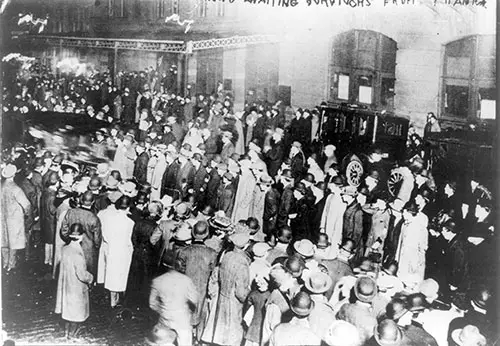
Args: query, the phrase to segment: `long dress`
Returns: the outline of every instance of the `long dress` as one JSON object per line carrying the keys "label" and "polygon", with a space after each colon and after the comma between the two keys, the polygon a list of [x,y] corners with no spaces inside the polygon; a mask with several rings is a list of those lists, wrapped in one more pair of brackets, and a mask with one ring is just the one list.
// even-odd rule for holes
{"label": "long dress", "polygon": [[399,243],[396,253],[396,259],[399,263],[398,276],[405,284],[410,286],[421,283],[424,279],[425,267],[425,256],[428,244],[427,217],[423,214],[419,213],[414,219],[408,222],[403,222]]}
{"label": "long dress", "polygon": [[256,187],[256,182],[255,178],[250,170],[242,170],[237,189],[236,194],[232,216],[232,221],[237,222],[240,220],[246,220],[251,215],[249,214],[254,195],[254,190]]}
{"label": "long dress", "polygon": [[103,241],[101,245],[98,266],[98,274],[97,283],[104,283],[104,287],[109,290],[115,292],[124,292],[126,289],[132,258],[133,251],[132,236],[134,226],[134,222],[127,216],[125,211],[117,209],[112,205],[97,214],[101,222]]}

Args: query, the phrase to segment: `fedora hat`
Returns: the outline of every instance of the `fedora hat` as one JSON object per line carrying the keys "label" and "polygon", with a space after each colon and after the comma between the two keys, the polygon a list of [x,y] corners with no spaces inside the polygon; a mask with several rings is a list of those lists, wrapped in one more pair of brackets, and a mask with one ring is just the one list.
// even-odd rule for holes
{"label": "fedora hat", "polygon": [[294,248],[296,252],[306,258],[312,257],[314,254],[314,246],[312,242],[307,239],[303,239],[294,243]]}
{"label": "fedora hat", "polygon": [[250,234],[249,233],[241,232],[237,232],[239,233],[235,233],[230,236],[229,239],[237,248],[243,248],[249,242],[250,238]]}
{"label": "fedora hat", "polygon": [[15,165],[11,164],[7,164],[2,170],[2,177],[6,179],[13,178],[15,175],[17,171],[17,167]]}
{"label": "fedora hat", "polygon": [[317,294],[322,294],[326,292],[331,288],[332,284],[332,278],[328,274],[321,272],[314,272],[308,276],[307,280],[305,280],[305,286],[310,293]]}
{"label": "fedora hat", "polygon": [[270,249],[271,248],[267,243],[263,242],[259,242],[255,244],[254,244],[252,248],[252,249],[254,256],[260,258],[265,256]]}
{"label": "fedora hat", "polygon": [[224,215],[218,215],[218,214],[214,216],[208,221],[210,226],[216,229],[224,231],[228,231],[231,227],[231,219],[227,217]]}
{"label": "fedora hat", "polygon": [[355,297],[362,302],[370,303],[374,299],[377,294],[377,285],[375,281],[371,278],[367,276],[362,276],[357,279],[354,288]]}
{"label": "fedora hat", "polygon": [[125,181],[127,182],[124,182],[118,186],[119,191],[124,195],[132,198],[136,196],[138,192],[134,183],[129,181]]}
{"label": "fedora hat", "polygon": [[477,327],[472,325],[467,325],[462,329],[455,329],[451,334],[452,340],[460,346],[482,346],[486,345],[486,338],[482,335]]}
{"label": "fedora hat", "polygon": [[315,304],[308,293],[300,291],[293,297],[290,303],[290,307],[293,313],[299,316],[304,317],[308,316],[313,309]]}
{"label": "fedora hat", "polygon": [[403,334],[401,330],[398,326],[394,320],[387,319],[380,322],[374,329],[374,337],[379,346],[395,346],[400,344],[403,338]]}
{"label": "fedora hat", "polygon": [[428,306],[427,299],[426,301],[426,296],[422,293],[413,293],[408,296],[407,299],[409,310],[413,312],[417,312],[425,310]]}
{"label": "fedora hat", "polygon": [[348,322],[341,320],[335,320],[330,326],[323,339],[327,345],[332,346],[358,346],[361,344],[361,340],[358,329],[352,324]]}
{"label": "fedora hat", "polygon": [[175,212],[178,218],[188,218],[191,212],[191,210],[188,204],[186,203],[179,203],[175,208]]}

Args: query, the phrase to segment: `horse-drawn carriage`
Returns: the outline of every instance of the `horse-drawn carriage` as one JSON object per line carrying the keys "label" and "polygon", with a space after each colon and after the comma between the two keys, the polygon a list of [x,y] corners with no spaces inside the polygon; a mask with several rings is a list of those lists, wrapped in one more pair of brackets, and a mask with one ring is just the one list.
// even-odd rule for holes
{"label": "horse-drawn carriage", "polygon": [[[336,104],[323,107],[321,111],[321,137],[323,145],[333,144],[336,148],[337,157],[341,162],[340,167],[341,171],[346,177],[348,184],[354,186],[360,185],[371,160],[370,155],[374,153],[381,159],[379,165],[384,164],[388,173],[391,168],[404,160],[409,124],[409,119],[401,117],[388,113],[383,113],[361,108],[352,105]],[[391,181],[388,176],[385,180]],[[391,185],[388,190],[393,190]]]}

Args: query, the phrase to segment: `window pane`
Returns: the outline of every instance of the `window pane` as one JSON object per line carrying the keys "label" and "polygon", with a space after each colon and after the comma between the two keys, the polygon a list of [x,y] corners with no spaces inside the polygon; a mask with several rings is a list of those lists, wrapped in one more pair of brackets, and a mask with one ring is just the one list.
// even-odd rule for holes
{"label": "window pane", "polygon": [[472,39],[470,38],[467,38],[452,42],[446,45],[446,54],[449,58],[449,56],[456,57],[471,57],[473,52],[473,48]]}
{"label": "window pane", "polygon": [[358,77],[358,100],[360,103],[371,104],[372,102],[372,93],[373,95],[372,86],[372,76],[367,75],[363,75]]}
{"label": "window pane", "polygon": [[337,94],[338,99],[344,100],[348,100],[349,98],[349,75],[343,74],[338,74],[338,96]]}
{"label": "window pane", "polygon": [[491,58],[480,58],[482,57],[478,58],[477,69],[477,78],[482,79],[495,79],[496,73],[496,61],[495,57]]}
{"label": "window pane", "polygon": [[466,118],[468,113],[468,108],[469,88],[465,86],[447,85],[445,95],[445,111],[448,115],[457,117]]}
{"label": "window pane", "polygon": [[384,78],[382,79],[381,92],[381,105],[386,108],[393,108],[394,104],[394,88],[395,80],[393,79],[388,78]]}

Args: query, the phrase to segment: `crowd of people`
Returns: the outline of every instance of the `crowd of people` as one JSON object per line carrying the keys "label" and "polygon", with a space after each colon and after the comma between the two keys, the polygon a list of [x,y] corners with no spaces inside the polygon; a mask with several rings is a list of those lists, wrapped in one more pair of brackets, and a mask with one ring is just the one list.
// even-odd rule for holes
{"label": "crowd of people", "polygon": [[[330,345],[334,346],[389,345],[493,345],[498,341],[495,302],[496,277],[493,270],[498,264],[494,223],[494,195],[475,178],[464,183],[451,180],[436,183],[421,151],[409,145],[407,158],[394,168],[377,148],[367,154],[366,172],[359,187],[348,185],[343,161],[333,144],[323,145],[319,139],[319,109],[297,109],[290,114],[281,104],[256,103],[235,112],[232,98],[219,90],[210,96],[182,97],[168,91],[167,80],[152,69],[142,72],[120,73],[114,81],[105,73],[86,78],[79,76],[57,78],[37,64],[31,77],[18,81],[4,98],[4,110],[25,113],[36,110],[86,114],[113,123],[91,134],[95,153],[110,160],[94,166],[75,162],[64,152],[52,152],[42,144],[17,143],[2,155],[2,263],[6,275],[19,275],[19,263],[33,261],[33,242],[44,243],[44,263],[57,283],[55,312],[62,315],[67,337],[74,337],[90,313],[91,285],[102,285],[109,293],[110,310],[136,301],[156,314],[158,321],[146,337],[147,343],[162,345]],[[387,180],[395,168],[404,178],[397,193],[388,191]],[[436,118],[432,113],[426,131],[437,131]]]}

